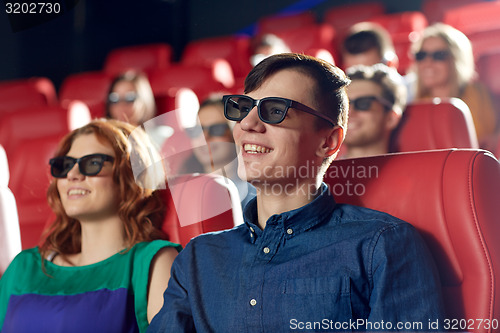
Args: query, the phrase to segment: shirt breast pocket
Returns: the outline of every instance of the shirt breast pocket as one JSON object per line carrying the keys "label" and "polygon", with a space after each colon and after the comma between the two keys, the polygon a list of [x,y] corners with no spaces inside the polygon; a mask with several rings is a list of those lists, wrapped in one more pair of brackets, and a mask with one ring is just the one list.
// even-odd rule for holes
{"label": "shirt breast pocket", "polygon": [[[286,280],[283,289],[283,306],[285,318],[282,318],[288,323],[292,322],[316,323],[316,328],[325,329],[331,329],[336,322],[345,322],[352,318],[350,280],[349,276],[341,276],[339,277],[325,277],[301,278]],[[327,323],[333,325],[327,327]]]}

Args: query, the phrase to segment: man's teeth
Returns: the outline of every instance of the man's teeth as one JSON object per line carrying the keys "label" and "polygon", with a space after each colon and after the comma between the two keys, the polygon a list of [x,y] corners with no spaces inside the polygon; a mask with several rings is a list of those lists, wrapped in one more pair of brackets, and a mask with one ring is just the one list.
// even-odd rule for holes
{"label": "man's teeth", "polygon": [[269,153],[273,151],[272,149],[257,145],[253,144],[245,144],[243,148],[246,153],[258,154],[259,153]]}
{"label": "man's teeth", "polygon": [[71,189],[73,190],[69,190],[68,195],[84,195],[88,193],[88,191],[87,190],[79,189]]}

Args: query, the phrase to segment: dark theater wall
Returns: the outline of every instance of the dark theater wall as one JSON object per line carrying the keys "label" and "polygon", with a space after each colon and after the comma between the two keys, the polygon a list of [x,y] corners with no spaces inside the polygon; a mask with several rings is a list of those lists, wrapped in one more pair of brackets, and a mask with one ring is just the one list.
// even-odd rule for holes
{"label": "dark theater wall", "polygon": [[[190,0],[190,17],[191,21],[190,30],[190,39],[197,39],[217,35],[229,34],[244,29],[257,21],[260,17],[270,15],[281,12],[289,7],[293,5],[303,8],[308,8],[315,13],[318,20],[321,20],[325,10],[335,6],[370,1],[368,0],[302,0],[287,0],[257,1],[249,0],[239,1],[223,0],[219,1],[201,0]],[[388,13],[404,11],[419,10],[421,6],[421,0],[411,0],[407,1],[395,0],[385,0],[383,1]]]}
{"label": "dark theater wall", "polygon": [[[35,76],[45,76],[51,79],[57,87],[67,75],[78,72],[101,69],[106,55],[112,49],[123,46],[156,42],[166,42],[174,47],[176,60],[180,57],[183,48],[190,40],[245,31],[261,17],[281,12],[293,5],[313,11],[320,21],[325,9],[342,4],[359,2],[361,1],[317,0],[246,0],[242,1],[226,0],[105,0],[56,0],[64,5],[65,13],[47,22],[36,16],[19,17],[6,15],[6,6],[11,0],[0,1],[2,8],[0,15],[0,81]],[[388,12],[393,12],[419,9],[421,0],[404,1],[396,0],[384,0]]]}

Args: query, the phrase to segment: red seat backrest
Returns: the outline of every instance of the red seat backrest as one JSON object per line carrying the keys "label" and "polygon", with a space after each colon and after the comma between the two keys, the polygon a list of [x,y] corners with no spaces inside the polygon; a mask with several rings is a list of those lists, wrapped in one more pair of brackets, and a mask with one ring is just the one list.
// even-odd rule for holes
{"label": "red seat backrest", "polygon": [[500,14],[500,3],[497,1],[481,1],[461,6],[457,8],[451,9],[446,12],[443,18],[443,22],[452,26],[461,31],[466,35],[481,31],[496,30],[500,28],[500,22],[498,18]]}
{"label": "red seat backrest", "polygon": [[481,54],[493,51],[499,51],[500,35],[500,20],[497,19],[500,15],[500,2],[496,1],[483,1],[466,5],[447,11],[443,18],[443,22],[456,28],[465,34],[469,38],[472,43],[475,59],[478,59]]}
{"label": "red seat backrest", "polygon": [[243,223],[240,200],[235,185],[229,182],[226,178],[209,174],[191,174],[187,175],[182,175],[173,179],[168,181],[169,191],[164,191],[166,203],[168,207],[167,216],[163,225],[162,229],[168,236],[171,241],[179,243],[184,246],[188,243],[191,238],[207,232],[218,231],[232,228],[236,225]]}
{"label": "red seat backrest", "polygon": [[92,116],[92,118],[105,117],[105,106],[108,94],[113,77],[107,73],[99,71],[92,71],[90,72],[86,72],[74,74],[67,76],[61,85],[60,96],[61,105],[65,107],[72,101],[77,100],[81,101],[88,105]]}
{"label": "red seat backrest", "polygon": [[478,143],[475,129],[470,111],[464,102],[455,98],[444,100],[435,99],[431,102],[414,103],[407,106],[398,129],[395,131],[392,142],[392,151],[405,152],[411,151],[452,148],[478,148]]}
{"label": "red seat backrest", "polygon": [[500,46],[499,49],[495,52],[484,54],[478,59],[477,65],[477,69],[481,82],[485,84],[492,93],[496,95],[500,95]]}
{"label": "red seat backrest", "polygon": [[46,193],[51,178],[49,164],[49,159],[53,157],[59,142],[64,134],[60,133],[55,135],[50,135],[33,139],[27,139],[20,143],[10,159],[11,171],[10,187],[16,198],[18,208],[22,245],[24,249],[39,245],[41,234],[48,220],[53,214],[47,202]]}
{"label": "red seat backrest", "polygon": [[113,50],[107,55],[103,69],[106,72],[114,76],[121,74],[129,70],[135,70],[144,72],[148,74],[155,70],[167,68],[170,65],[172,56],[172,47],[165,43],[157,43],[153,44],[137,45],[115,49]]}
{"label": "red seat backrest", "polygon": [[[197,96],[200,102],[213,93],[223,91],[226,89],[222,83],[217,81],[214,70],[211,66],[193,66],[177,64],[164,70],[156,71],[150,75],[150,81],[153,92],[156,98],[162,97],[175,98],[177,90],[181,88],[190,88]],[[158,105],[159,113],[162,113],[173,110],[172,105],[173,99],[168,109],[162,109],[161,105]]]}
{"label": "red seat backrest", "polygon": [[81,104],[72,104],[69,109],[61,107],[34,107],[16,110],[15,112],[10,112],[0,116],[0,142],[4,147],[8,156],[16,149],[16,145],[22,141],[28,139],[34,139],[55,134],[59,135],[64,134],[75,128],[83,125],[90,120],[89,110],[85,108],[80,108]]}
{"label": "red seat backrest", "polygon": [[461,7],[461,6],[477,2],[479,0],[423,0],[422,3],[421,9],[424,14],[427,18],[430,23],[441,22],[446,12],[455,8]]}
{"label": "red seat backrest", "polygon": [[[458,149],[382,155],[374,157],[341,160],[333,162],[326,174],[325,180],[339,203],[347,203],[383,211],[410,223],[419,230],[433,254],[440,275],[445,305],[447,311],[446,318],[496,320],[500,317],[500,243],[498,239],[500,229],[498,204],[500,200],[500,163],[487,151]],[[480,332],[495,332],[497,329],[487,329],[483,324],[479,330],[476,325],[473,329],[468,327],[467,331]]]}
{"label": "red seat backrest", "polygon": [[2,146],[0,144],[0,278],[3,273],[11,261],[21,250],[21,241],[18,216],[16,202],[14,195],[8,186],[10,174],[8,164],[6,153]]}
{"label": "red seat backrest", "polygon": [[64,80],[61,86],[60,93],[60,99],[61,103],[66,103],[73,100],[79,100],[85,102],[98,102],[105,101],[107,97],[113,77],[107,73],[99,71],[93,71],[89,72],[86,72],[69,75]]}
{"label": "red seat backrest", "polygon": [[275,15],[267,16],[263,17],[258,20],[257,25],[256,34],[259,35],[270,33],[275,34],[281,31],[291,29],[304,28],[310,25],[314,25],[316,21],[315,15],[309,11],[304,11],[304,12],[279,15]]}
{"label": "red seat backrest", "polygon": [[19,108],[43,106],[54,106],[58,104],[55,88],[51,80],[43,77],[32,77],[34,78],[5,81],[0,82],[0,99],[1,101],[0,112],[5,111],[14,110]]}
{"label": "red seat backrest", "polygon": [[406,11],[406,12],[386,14],[370,18],[369,21],[379,24],[389,32],[394,45],[395,51],[399,59],[399,63],[398,70],[401,74],[405,74],[412,62],[410,55],[411,43],[418,39],[423,31],[428,25],[427,19],[423,13],[418,11]]}
{"label": "red seat backrest", "polygon": [[383,27],[388,31],[391,36],[397,36],[400,34],[404,34],[407,39],[409,34],[413,32],[417,32],[418,33],[424,30],[427,26],[428,22],[425,16],[422,12],[416,11],[407,11],[398,13],[384,14],[370,18],[369,21],[377,23]]}
{"label": "red seat backrest", "polygon": [[384,14],[385,12],[385,7],[383,2],[375,1],[367,1],[369,2],[351,3],[332,7],[326,11],[323,18],[323,22],[332,25],[337,31],[342,32],[348,29],[356,23],[368,20],[372,17]]}
{"label": "red seat backrest", "polygon": [[160,152],[165,165],[167,165],[167,173],[171,176],[193,172],[191,171],[186,171],[186,161],[193,156],[193,144],[192,140],[186,133],[185,128],[194,126],[196,121],[198,108],[195,109],[179,109],[172,112],[162,115],[160,119],[161,123],[173,129],[172,133],[164,142],[160,148]]}
{"label": "red seat backrest", "polygon": [[335,60],[335,49],[334,45],[335,35],[335,31],[333,27],[327,24],[310,24],[310,25],[293,29],[281,30],[275,34],[279,37],[288,45],[292,52],[302,53],[314,56],[317,55],[312,53],[317,51],[315,50],[322,49],[328,51],[333,57]]}
{"label": "red seat backrest", "polygon": [[186,65],[205,65],[210,64],[217,59],[224,59],[230,64],[235,78],[244,78],[252,68],[250,61],[250,37],[242,35],[240,36],[233,35],[226,36],[207,38],[189,42],[185,48],[182,57],[181,62]]}

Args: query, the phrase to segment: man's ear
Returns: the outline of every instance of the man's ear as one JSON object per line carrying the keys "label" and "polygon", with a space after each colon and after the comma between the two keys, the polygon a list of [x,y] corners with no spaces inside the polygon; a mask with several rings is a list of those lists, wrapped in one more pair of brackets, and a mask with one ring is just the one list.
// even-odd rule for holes
{"label": "man's ear", "polygon": [[339,150],[342,143],[344,139],[344,130],[342,126],[338,125],[333,128],[324,131],[325,135],[324,135],[320,145],[317,150],[316,155],[324,158],[328,157],[334,154]]}
{"label": "man's ear", "polygon": [[384,57],[384,64],[390,67],[397,69],[399,65],[399,59],[397,55],[395,53],[391,52],[390,51],[390,55],[388,57]]}
{"label": "man's ear", "polygon": [[398,125],[400,121],[402,116],[400,114],[393,110],[392,110],[388,112],[386,122],[386,129],[389,131],[391,131],[395,129]]}

